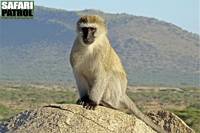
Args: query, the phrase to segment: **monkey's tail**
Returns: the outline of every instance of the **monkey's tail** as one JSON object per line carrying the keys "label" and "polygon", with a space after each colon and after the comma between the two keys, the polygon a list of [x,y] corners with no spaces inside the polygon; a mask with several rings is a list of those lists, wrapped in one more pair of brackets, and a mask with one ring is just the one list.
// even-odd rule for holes
{"label": "monkey's tail", "polygon": [[154,124],[152,120],[147,116],[142,113],[137,107],[131,99],[126,95],[124,100],[125,102],[125,106],[127,106],[128,110],[129,108],[131,112],[135,114],[135,116],[142,120],[143,121],[154,130],[158,132],[159,133],[168,133],[165,131],[160,127],[159,126],[159,125]]}

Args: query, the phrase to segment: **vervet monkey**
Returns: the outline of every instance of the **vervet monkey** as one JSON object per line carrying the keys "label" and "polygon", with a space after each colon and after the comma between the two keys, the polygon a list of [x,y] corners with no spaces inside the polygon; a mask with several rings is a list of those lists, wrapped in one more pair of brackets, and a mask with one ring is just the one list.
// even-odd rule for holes
{"label": "vervet monkey", "polygon": [[126,93],[127,85],[127,78],[126,73],[118,56],[110,44],[107,35],[107,29],[103,19],[99,16],[94,16],[83,16],[78,20],[77,25],[77,36],[74,42],[73,48],[72,48],[70,56],[70,61],[76,81],[79,92],[80,98],[77,103],[82,105],[87,109],[95,109],[96,105],[101,105],[112,108],[116,109],[121,110],[125,108],[129,110],[151,127],[156,131],[160,133],[166,132],[151,121],[151,119],[144,115],[136,106],[132,100],[128,97]]}

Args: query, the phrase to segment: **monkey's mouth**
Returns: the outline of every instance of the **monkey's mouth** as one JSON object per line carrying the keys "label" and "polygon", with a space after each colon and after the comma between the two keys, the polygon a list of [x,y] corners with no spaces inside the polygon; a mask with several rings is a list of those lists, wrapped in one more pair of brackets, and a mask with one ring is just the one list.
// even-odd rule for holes
{"label": "monkey's mouth", "polygon": [[94,42],[94,39],[83,39],[84,44],[90,45],[91,44]]}

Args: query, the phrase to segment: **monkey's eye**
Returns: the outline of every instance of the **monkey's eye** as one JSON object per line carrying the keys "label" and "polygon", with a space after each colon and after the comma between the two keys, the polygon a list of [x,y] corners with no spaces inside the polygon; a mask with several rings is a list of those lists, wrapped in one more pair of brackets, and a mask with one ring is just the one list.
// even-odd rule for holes
{"label": "monkey's eye", "polygon": [[83,31],[83,32],[88,30],[88,28],[87,27],[83,27],[82,26],[81,31]]}
{"label": "monkey's eye", "polygon": [[90,30],[94,32],[96,32],[96,28],[94,27],[89,27]]}
{"label": "monkey's eye", "polygon": [[82,26],[81,31],[85,33],[91,31],[89,32],[94,32],[92,33],[96,32],[96,28],[94,27],[83,27]]}

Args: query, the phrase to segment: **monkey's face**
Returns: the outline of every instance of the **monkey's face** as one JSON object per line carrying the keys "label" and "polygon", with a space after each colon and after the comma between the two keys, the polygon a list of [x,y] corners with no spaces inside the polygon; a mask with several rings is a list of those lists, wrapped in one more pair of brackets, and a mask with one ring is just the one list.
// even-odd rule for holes
{"label": "monkey's face", "polygon": [[87,16],[83,16],[78,20],[76,29],[78,34],[78,37],[81,42],[86,45],[90,45],[92,44],[100,38],[98,37],[102,37],[102,35],[106,35],[107,33],[107,29],[104,22],[103,18],[100,17],[95,15],[89,16],[85,15]]}
{"label": "monkey's face", "polygon": [[89,45],[93,43],[95,40],[95,33],[97,29],[94,27],[81,27],[81,29],[80,29],[82,34],[81,35],[83,36],[81,36],[84,43],[85,44]]}

